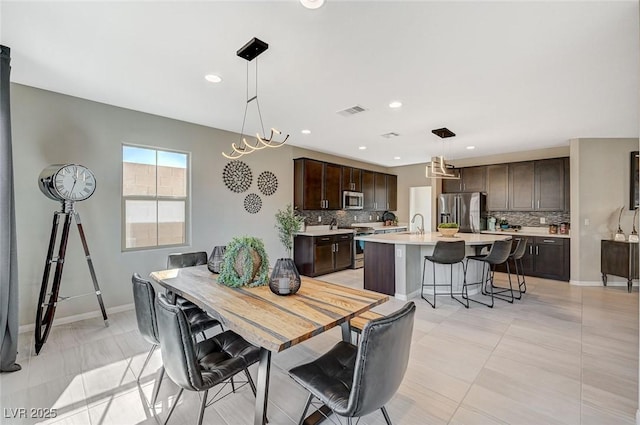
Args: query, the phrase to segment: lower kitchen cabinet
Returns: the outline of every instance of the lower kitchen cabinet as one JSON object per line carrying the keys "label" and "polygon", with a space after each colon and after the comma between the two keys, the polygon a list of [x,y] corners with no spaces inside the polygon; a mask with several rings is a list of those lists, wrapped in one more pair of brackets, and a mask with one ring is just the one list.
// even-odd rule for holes
{"label": "lower kitchen cabinet", "polygon": [[[570,239],[566,238],[548,237],[527,237],[528,241],[524,257],[522,258],[523,274],[530,276],[563,281],[569,281],[570,275]],[[496,268],[497,271],[506,272],[506,266],[502,265]],[[514,249],[517,242],[521,237],[513,237]],[[510,263],[511,273],[515,274],[512,261]]]}
{"label": "lower kitchen cabinet", "polygon": [[334,235],[308,236],[299,235],[294,238],[294,261],[300,274],[307,276],[313,277],[345,269],[350,267],[352,263],[353,251],[353,234],[338,234]]}

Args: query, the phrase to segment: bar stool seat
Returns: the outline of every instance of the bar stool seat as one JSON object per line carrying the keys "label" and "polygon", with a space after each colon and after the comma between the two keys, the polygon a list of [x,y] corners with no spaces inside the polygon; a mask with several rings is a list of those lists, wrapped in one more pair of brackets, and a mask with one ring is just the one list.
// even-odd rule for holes
{"label": "bar stool seat", "polygon": [[[465,257],[465,242],[462,240],[448,242],[442,241],[437,241],[432,255],[424,256],[422,279],[421,297],[430,304],[432,308],[436,308],[436,297],[443,294],[437,294],[436,287],[449,286],[449,296],[460,303],[468,309],[468,304],[455,297],[453,292],[453,265],[460,263],[463,269],[463,291],[466,287],[466,266],[463,261]],[[447,283],[436,283],[436,264],[450,265],[450,281]],[[429,260],[433,265],[433,282],[425,284],[425,280],[426,264]],[[424,288],[429,286],[433,288],[433,303],[425,295]],[[462,292],[455,295],[463,295]]]}
{"label": "bar stool seat", "polygon": [[[462,296],[464,300],[479,303],[491,308],[494,306],[494,298],[501,299],[513,303],[514,298],[509,267],[508,259],[511,253],[512,239],[507,240],[499,240],[494,242],[489,252],[486,256],[471,256],[467,257],[467,269],[469,261],[476,261],[481,262],[483,267],[480,281],[469,283],[465,281]],[[495,265],[506,263],[509,282],[509,288],[503,288],[494,285],[494,281]],[[490,303],[488,303],[468,297],[468,286],[473,285],[480,285],[482,295],[487,295],[491,297]],[[510,298],[503,295],[506,292],[510,292]],[[498,288],[498,292],[493,290]],[[486,279],[485,276],[485,269],[486,271]]]}

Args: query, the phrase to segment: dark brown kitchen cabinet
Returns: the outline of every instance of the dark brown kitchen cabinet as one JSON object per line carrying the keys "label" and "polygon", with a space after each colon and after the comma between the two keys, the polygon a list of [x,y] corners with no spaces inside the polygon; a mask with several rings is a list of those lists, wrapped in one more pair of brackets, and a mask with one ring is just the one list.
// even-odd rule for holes
{"label": "dark brown kitchen cabinet", "polygon": [[342,166],[342,191],[348,191],[361,192],[361,169],[346,166]]}
{"label": "dark brown kitchen cabinet", "polygon": [[534,209],[535,179],[535,169],[533,161],[527,162],[509,163],[509,210],[518,211],[520,210],[529,211]]}
{"label": "dark brown kitchen cabinet", "polygon": [[498,165],[491,165],[486,167],[486,177],[487,207],[488,211],[503,211],[508,209],[509,191],[509,181],[508,164],[500,164]]}
{"label": "dark brown kitchen cabinet", "polygon": [[568,157],[563,158],[564,174],[564,212],[570,212],[570,162]]}
{"label": "dark brown kitchen cabinet", "polygon": [[361,176],[362,178],[363,205],[363,210],[374,210],[375,204],[375,175],[376,173],[372,171],[362,170]]}
{"label": "dark brown kitchen cabinet", "polygon": [[375,173],[374,178],[374,210],[387,210],[387,175],[380,173]]}
{"label": "dark brown kitchen cabinet", "polygon": [[[397,208],[397,176],[393,176],[372,171],[362,170],[362,190],[364,199],[363,206],[363,210],[375,211],[388,210],[390,205],[387,203],[396,203]],[[390,190],[388,184],[390,179],[394,187]],[[388,195],[395,195],[393,199]]]}
{"label": "dark brown kitchen cabinet", "polygon": [[351,267],[353,256],[353,234],[350,233],[346,234],[342,234],[315,236],[309,236],[299,235],[294,238],[294,261],[299,272],[303,275],[313,277],[345,269]]}
{"label": "dark brown kitchen cabinet", "polygon": [[564,162],[563,158],[550,159],[535,161],[535,210],[540,211],[562,211],[565,207],[564,184],[565,186],[564,175]]}
{"label": "dark brown kitchen cabinet", "polygon": [[296,209],[303,210],[312,210],[329,209],[334,210],[342,208],[341,183],[342,171],[341,166],[334,164],[304,158],[294,159],[294,205]]}
{"label": "dark brown kitchen cabinet", "polygon": [[[570,275],[570,239],[566,238],[550,237],[514,236],[513,243],[514,249],[520,238],[527,238],[527,246],[522,261],[522,270],[519,270],[523,275],[563,281],[569,281]],[[506,266],[503,264],[496,267],[496,271],[506,272]],[[509,261],[510,272],[515,275],[515,270],[512,261]],[[515,282],[515,276],[512,276],[512,282]]]}
{"label": "dark brown kitchen cabinet", "polygon": [[458,179],[442,179],[442,193],[474,192],[484,192],[486,188],[485,186],[486,174],[486,167],[482,166],[478,166],[474,167],[459,168],[460,178]]}
{"label": "dark brown kitchen cabinet", "polygon": [[623,241],[601,240],[601,271],[603,283],[606,287],[607,283],[607,275],[612,275],[622,277],[627,279],[627,284],[628,292],[632,292],[632,287],[633,279],[639,279],[638,243]]}
{"label": "dark brown kitchen cabinet", "polygon": [[387,175],[387,206],[386,210],[391,211],[397,211],[397,175]]}
{"label": "dark brown kitchen cabinet", "polygon": [[515,211],[565,211],[565,187],[568,183],[564,175],[565,162],[564,158],[556,158],[552,159],[513,163],[509,164],[509,209]]}

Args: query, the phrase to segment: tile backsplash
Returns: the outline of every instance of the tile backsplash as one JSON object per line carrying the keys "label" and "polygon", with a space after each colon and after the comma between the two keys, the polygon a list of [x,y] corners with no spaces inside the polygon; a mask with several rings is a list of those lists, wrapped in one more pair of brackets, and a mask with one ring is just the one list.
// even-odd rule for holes
{"label": "tile backsplash", "polygon": [[306,210],[297,212],[304,217],[308,226],[323,225],[328,225],[334,217],[337,221],[338,226],[349,226],[354,223],[363,222],[371,222],[382,221],[382,216],[385,211],[373,211],[351,210]]}
{"label": "tile backsplash", "polygon": [[[529,227],[546,227],[550,224],[559,224],[562,222],[570,222],[570,213],[563,211],[529,211],[525,212],[513,211],[490,211],[487,216],[494,217],[499,220],[504,216],[510,225],[519,225]],[[545,218],[545,224],[540,224],[540,218]]]}

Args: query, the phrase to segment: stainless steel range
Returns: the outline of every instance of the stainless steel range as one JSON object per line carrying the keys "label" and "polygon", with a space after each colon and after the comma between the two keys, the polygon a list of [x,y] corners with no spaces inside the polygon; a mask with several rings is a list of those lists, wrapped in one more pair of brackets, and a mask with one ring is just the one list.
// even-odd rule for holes
{"label": "stainless steel range", "polygon": [[352,263],[352,269],[356,269],[364,267],[364,241],[359,241],[355,240],[356,236],[370,235],[375,233],[375,229],[372,227],[354,227],[354,247],[353,251],[354,253]]}

